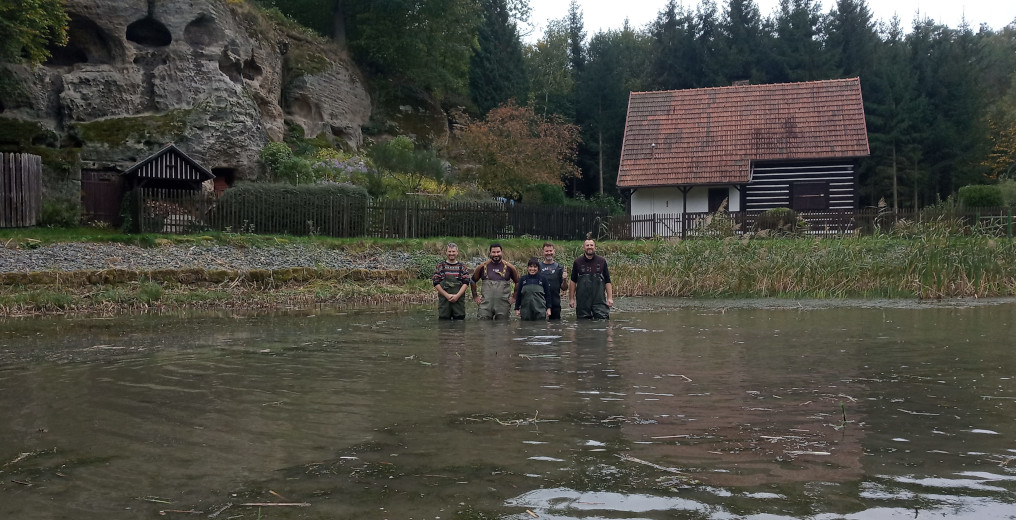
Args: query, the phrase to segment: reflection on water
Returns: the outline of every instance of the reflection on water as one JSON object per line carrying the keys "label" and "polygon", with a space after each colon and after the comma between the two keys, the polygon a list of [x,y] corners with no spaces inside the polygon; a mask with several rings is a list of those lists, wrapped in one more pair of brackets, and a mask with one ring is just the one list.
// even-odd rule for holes
{"label": "reflection on water", "polygon": [[1014,302],[969,306],[771,302],[691,302],[632,300],[610,323],[437,323],[431,309],[341,312],[321,310],[250,316],[200,314],[99,319],[46,319],[3,322],[0,331],[0,519],[113,518],[194,515],[209,518],[707,518],[1016,518],[1016,352],[1012,348]]}

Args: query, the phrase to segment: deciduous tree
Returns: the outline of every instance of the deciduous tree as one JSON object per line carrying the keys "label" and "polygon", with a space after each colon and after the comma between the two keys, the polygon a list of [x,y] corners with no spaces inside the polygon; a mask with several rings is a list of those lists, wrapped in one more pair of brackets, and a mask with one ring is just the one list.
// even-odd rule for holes
{"label": "deciduous tree", "polygon": [[48,45],[62,46],[67,44],[67,26],[69,19],[61,0],[3,0],[0,4],[0,61],[13,62],[27,62],[33,64],[43,63],[50,55]]}
{"label": "deciduous tree", "polygon": [[483,121],[468,121],[458,137],[471,164],[465,168],[462,177],[497,195],[516,198],[531,184],[550,184],[561,185],[563,180],[579,176],[579,171],[574,162],[579,139],[578,127],[565,122],[556,116],[546,117],[535,113],[532,108],[510,103],[490,110]]}

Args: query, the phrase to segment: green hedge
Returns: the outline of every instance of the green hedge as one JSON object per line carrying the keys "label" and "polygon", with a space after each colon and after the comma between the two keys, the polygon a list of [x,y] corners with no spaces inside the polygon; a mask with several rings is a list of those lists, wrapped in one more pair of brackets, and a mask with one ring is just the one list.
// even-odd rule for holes
{"label": "green hedge", "polygon": [[333,236],[341,236],[353,234],[362,229],[368,193],[363,188],[347,184],[315,184],[311,185],[259,184],[238,185],[225,191],[215,207],[215,227],[236,232],[303,235],[327,234]]}

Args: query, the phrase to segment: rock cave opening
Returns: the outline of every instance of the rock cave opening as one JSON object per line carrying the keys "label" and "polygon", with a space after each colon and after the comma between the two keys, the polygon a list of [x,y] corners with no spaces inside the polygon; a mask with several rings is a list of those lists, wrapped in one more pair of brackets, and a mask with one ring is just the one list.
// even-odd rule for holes
{"label": "rock cave opening", "polygon": [[43,64],[54,67],[69,67],[80,63],[103,64],[112,64],[118,56],[123,56],[122,49],[118,49],[113,38],[102,28],[89,18],[72,13],[67,27],[68,45],[60,47],[54,46],[49,46],[50,58]]}
{"label": "rock cave opening", "polygon": [[235,83],[242,83],[242,64],[232,56],[228,47],[223,49],[218,61],[218,67],[229,79]]}
{"label": "rock cave opening", "polygon": [[203,13],[187,24],[184,30],[184,40],[193,47],[207,47],[219,43],[225,39],[225,33],[215,22],[214,18],[204,13]]}
{"label": "rock cave opening", "polygon": [[164,47],[172,44],[172,35],[165,25],[149,16],[145,17],[132,23],[126,28],[126,38],[130,41],[146,47]]}
{"label": "rock cave opening", "polygon": [[257,64],[253,56],[243,62],[242,75],[246,80],[253,80],[259,78],[263,72],[262,68]]}

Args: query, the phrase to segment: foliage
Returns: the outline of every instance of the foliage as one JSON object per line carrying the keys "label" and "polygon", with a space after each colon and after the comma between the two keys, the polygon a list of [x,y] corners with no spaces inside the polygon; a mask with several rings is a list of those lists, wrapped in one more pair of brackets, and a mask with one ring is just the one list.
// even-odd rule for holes
{"label": "foliage", "polygon": [[967,208],[990,207],[994,208],[1002,206],[1004,202],[1002,191],[996,185],[969,185],[960,188],[958,191],[958,198],[961,206]]}
{"label": "foliage", "polygon": [[[444,181],[445,167],[444,163],[433,150],[417,150],[412,140],[406,136],[399,136],[388,141],[376,144],[369,149],[368,154],[371,160],[371,167],[366,174],[368,176],[366,186],[373,197],[388,196],[400,197],[412,193],[436,191],[443,192],[440,186]],[[429,187],[424,189],[425,184]]]}
{"label": "foliage", "polygon": [[339,3],[343,10],[349,46],[358,60],[374,73],[410,78],[419,86],[441,96],[450,93],[465,93],[467,89],[470,57],[476,44],[476,32],[482,16],[478,3],[472,0],[435,0],[424,2],[409,0],[346,0]]}
{"label": "foliage", "polygon": [[800,218],[796,211],[789,208],[773,208],[759,215],[754,228],[758,231],[770,231],[778,233],[792,233],[806,227],[806,223]]}
{"label": "foliage", "polygon": [[41,211],[38,218],[38,226],[68,228],[77,226],[80,222],[81,207],[79,194],[69,186],[65,184],[62,188],[45,190]]}
{"label": "foliage", "polygon": [[483,10],[483,22],[479,25],[478,44],[470,60],[469,79],[469,89],[471,98],[481,113],[485,113],[491,109],[512,99],[524,101],[528,94],[528,83],[523,61],[522,48],[516,24],[512,21],[507,0],[479,0]]}
{"label": "foliage", "polygon": [[459,137],[468,158],[474,165],[462,175],[468,180],[475,181],[478,185],[496,195],[517,198],[527,186],[539,183],[561,185],[563,179],[577,178],[580,172],[573,162],[578,144],[578,128],[554,116],[547,117],[535,114],[532,108],[523,107],[510,103],[490,111],[484,121],[469,121]]}
{"label": "foliage", "polygon": [[62,46],[67,44],[67,26],[69,18],[64,8],[64,0],[16,0],[0,2],[0,62],[27,62],[31,64],[40,64],[50,56],[48,45]]}
{"label": "foliage", "polygon": [[1011,207],[1016,207],[1016,179],[1008,179],[1000,180],[996,186],[1002,194],[1004,206]]}
{"label": "foliage", "polygon": [[290,234],[314,234],[305,215],[321,215],[315,221],[320,225],[333,210],[336,204],[351,204],[351,212],[366,202],[367,194],[363,188],[347,184],[330,183],[297,185],[285,184],[252,183],[237,185],[225,191],[215,207],[218,220],[233,230],[248,230],[252,232],[264,232],[269,229]]}
{"label": "foliage", "polygon": [[318,150],[311,163],[314,181],[319,182],[326,181],[340,183],[351,182],[359,176],[367,173],[368,167],[366,160],[361,156],[349,154],[332,148],[323,148]]}
{"label": "foliage", "polygon": [[561,186],[553,184],[546,184],[538,183],[528,186],[521,194],[521,202],[528,204],[557,205],[564,205],[566,200],[565,194]]}
{"label": "foliage", "polygon": [[561,20],[550,20],[543,36],[534,44],[524,48],[524,60],[527,76],[530,80],[529,105],[534,107],[535,112],[545,115],[551,113],[567,116],[574,113],[571,97],[575,82],[570,72],[568,54],[568,36],[566,24]]}

